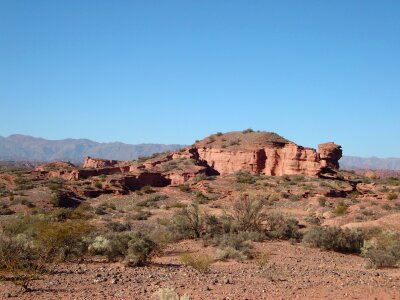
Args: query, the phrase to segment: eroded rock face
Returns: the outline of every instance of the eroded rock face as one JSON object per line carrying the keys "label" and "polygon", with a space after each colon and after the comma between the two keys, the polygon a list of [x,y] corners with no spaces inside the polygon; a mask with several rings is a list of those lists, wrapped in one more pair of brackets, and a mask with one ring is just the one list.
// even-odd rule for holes
{"label": "eroded rock face", "polygon": [[341,146],[337,145],[336,144],[332,142],[327,142],[329,143],[325,143],[318,145],[318,149],[319,157],[321,161],[321,164],[325,164],[325,166],[329,168],[338,169],[339,167],[339,161],[342,156],[342,150]]}
{"label": "eroded rock face", "polygon": [[[200,159],[204,161],[212,168],[222,175],[232,174],[241,171],[272,176],[293,175],[298,174],[310,176],[317,176],[323,171],[330,169],[337,169],[339,166],[338,161],[341,157],[342,153],[341,147],[333,143],[327,143],[319,145],[319,154],[315,149],[303,147],[266,132],[264,137],[261,133],[256,133],[258,138],[248,137],[251,133],[244,134],[236,133],[236,135],[229,133],[230,139],[234,138],[233,142],[224,137],[226,135],[212,137],[197,143],[194,148],[197,152]],[[242,145],[240,141],[244,141]]]}
{"label": "eroded rock face", "polygon": [[108,160],[96,158],[93,158],[89,156],[85,158],[83,164],[83,168],[89,168],[93,169],[109,167],[113,167],[118,166],[120,162],[117,160]]}

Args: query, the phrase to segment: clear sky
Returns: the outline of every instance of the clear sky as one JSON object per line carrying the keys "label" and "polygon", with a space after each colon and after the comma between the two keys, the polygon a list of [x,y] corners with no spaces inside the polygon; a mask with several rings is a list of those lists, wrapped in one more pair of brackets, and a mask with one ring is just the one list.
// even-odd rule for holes
{"label": "clear sky", "polygon": [[106,0],[0,0],[0,136],[18,133],[53,139],[71,138],[87,138],[102,142],[120,141],[128,143],[152,142],[189,144],[211,133],[250,128],[275,132],[302,145],[315,147],[319,142],[332,141],[341,144],[346,155],[400,157],[400,1],[357,1],[345,0],[341,1],[193,0],[144,0],[140,1]]}

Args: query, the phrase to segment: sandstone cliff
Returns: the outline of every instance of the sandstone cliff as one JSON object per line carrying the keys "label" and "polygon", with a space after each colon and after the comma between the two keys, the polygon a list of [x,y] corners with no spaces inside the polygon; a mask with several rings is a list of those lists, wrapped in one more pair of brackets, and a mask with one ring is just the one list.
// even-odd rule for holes
{"label": "sandstone cliff", "polygon": [[199,158],[205,162],[221,175],[232,174],[241,171],[273,176],[291,175],[298,174],[312,176],[317,176],[326,171],[331,171],[339,167],[338,161],[342,155],[342,151],[340,146],[333,143],[327,143],[319,145],[319,154],[315,149],[303,147],[287,140],[274,133],[264,132],[253,132],[232,132],[224,134],[216,134],[196,143],[194,147],[198,154]]}

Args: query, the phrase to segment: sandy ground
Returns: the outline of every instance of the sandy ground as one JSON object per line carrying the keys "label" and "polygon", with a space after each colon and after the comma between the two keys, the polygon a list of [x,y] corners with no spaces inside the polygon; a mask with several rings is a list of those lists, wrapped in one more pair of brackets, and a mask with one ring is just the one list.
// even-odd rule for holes
{"label": "sandy ground", "polygon": [[179,257],[182,253],[189,252],[196,254],[201,253],[212,253],[213,249],[203,247],[199,242],[185,241],[168,247],[162,257],[154,258],[149,266],[140,268],[128,268],[119,263],[93,262],[86,261],[79,264],[68,264],[56,266],[56,272],[32,283],[33,292],[20,293],[20,289],[11,283],[0,283],[0,298],[29,299],[153,299],[153,293],[161,288],[173,288],[181,295],[186,293],[193,299],[400,299],[400,269],[367,269],[363,258],[357,256],[325,251],[306,247],[300,244],[292,245],[287,242],[272,242],[254,243],[255,250],[269,255],[268,261],[261,269],[255,260],[241,262],[231,261],[214,263],[209,273],[203,274],[181,263]]}

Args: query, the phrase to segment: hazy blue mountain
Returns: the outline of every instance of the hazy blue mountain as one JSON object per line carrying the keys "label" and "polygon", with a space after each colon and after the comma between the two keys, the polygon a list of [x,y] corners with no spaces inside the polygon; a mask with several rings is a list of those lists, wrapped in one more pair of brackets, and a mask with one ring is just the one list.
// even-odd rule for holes
{"label": "hazy blue mountain", "polygon": [[400,158],[383,158],[371,157],[367,158],[352,156],[344,156],[340,161],[340,165],[341,169],[362,169],[385,170],[400,170]]}
{"label": "hazy blue mountain", "polygon": [[46,139],[23,135],[12,135],[8,137],[0,137],[0,160],[29,161],[51,161],[60,160],[69,161],[77,163],[81,163],[85,156],[100,157],[100,158],[124,160],[133,160],[140,156],[147,156],[154,153],[177,150],[183,145],[172,144],[168,145],[160,144],[140,144],[134,145],[117,142],[107,143],[100,143],[85,139],[46,140]]}

